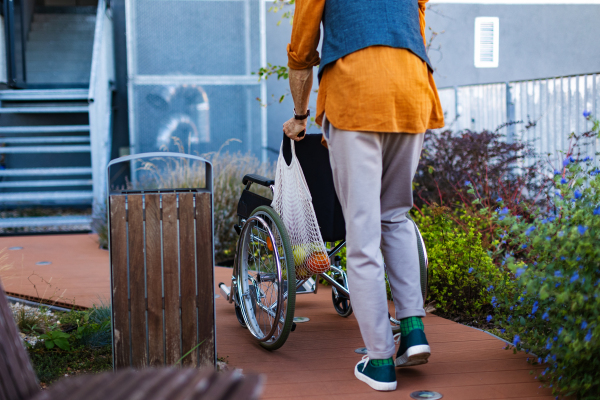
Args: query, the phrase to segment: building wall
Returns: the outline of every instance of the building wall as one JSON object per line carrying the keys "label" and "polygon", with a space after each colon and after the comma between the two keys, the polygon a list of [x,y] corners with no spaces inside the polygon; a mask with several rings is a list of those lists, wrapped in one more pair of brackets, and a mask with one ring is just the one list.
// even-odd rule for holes
{"label": "building wall", "polygon": [[[600,37],[600,1],[595,4],[478,4],[438,3],[432,0],[426,14],[428,40],[433,32],[439,32],[438,36],[434,39],[429,55],[435,70],[435,77],[438,87],[442,87],[543,78],[587,73],[600,72],[600,49],[595,38]],[[474,68],[474,22],[476,17],[499,17],[499,68]]]}

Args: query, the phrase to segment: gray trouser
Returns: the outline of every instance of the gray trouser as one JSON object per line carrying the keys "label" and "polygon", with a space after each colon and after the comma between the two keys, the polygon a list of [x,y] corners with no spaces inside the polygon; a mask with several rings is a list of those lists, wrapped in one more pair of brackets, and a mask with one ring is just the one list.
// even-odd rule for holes
{"label": "gray trouser", "polygon": [[384,272],[387,272],[393,296],[397,319],[413,316],[425,316],[420,285],[420,271],[415,228],[406,215],[413,206],[412,181],[417,168],[425,134],[380,133],[345,131],[334,128],[325,118],[323,128],[328,145],[335,188],[341,204],[346,224],[347,270],[351,301],[369,357],[373,359],[384,359],[394,356],[395,348],[388,316]]}

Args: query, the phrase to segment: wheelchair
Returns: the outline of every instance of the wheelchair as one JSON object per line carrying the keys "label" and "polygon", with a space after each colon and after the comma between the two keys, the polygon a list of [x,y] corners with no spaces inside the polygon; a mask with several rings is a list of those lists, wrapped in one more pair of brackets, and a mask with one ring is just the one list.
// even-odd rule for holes
{"label": "wheelchair", "polygon": [[[295,264],[296,249],[292,248],[285,226],[279,216],[271,206],[271,200],[250,190],[254,184],[273,190],[275,180],[253,174],[246,174],[242,180],[244,188],[237,207],[238,221],[234,228],[239,235],[230,286],[219,282],[220,292],[226,300],[234,305],[238,322],[250,332],[263,348],[273,351],[283,346],[291,331],[295,330],[294,314],[297,295],[317,292],[319,279],[325,280],[332,288],[332,301],[335,311],[343,318],[353,314],[346,272],[341,266],[340,252],[345,246],[345,223],[340,204],[334,189],[328,151],[321,143],[322,134],[310,134],[295,144],[295,151],[311,195],[316,216],[327,251],[330,267],[328,273],[309,275],[304,271],[297,270]],[[423,240],[415,223],[421,272],[421,287],[424,300],[426,296],[427,280],[427,256]],[[292,160],[290,140],[284,135],[282,150],[287,164]],[[393,330],[399,332],[399,322],[390,316]]]}

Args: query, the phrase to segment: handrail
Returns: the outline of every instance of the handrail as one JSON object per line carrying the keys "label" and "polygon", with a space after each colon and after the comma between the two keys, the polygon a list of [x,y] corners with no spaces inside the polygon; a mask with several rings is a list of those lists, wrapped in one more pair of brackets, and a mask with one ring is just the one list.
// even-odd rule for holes
{"label": "handrail", "polygon": [[96,81],[99,75],[98,70],[100,68],[103,39],[104,19],[104,14],[106,10],[106,4],[105,0],[99,0],[97,9],[95,26],[91,68],[89,85],[88,100],[90,103],[94,101],[96,88]]}

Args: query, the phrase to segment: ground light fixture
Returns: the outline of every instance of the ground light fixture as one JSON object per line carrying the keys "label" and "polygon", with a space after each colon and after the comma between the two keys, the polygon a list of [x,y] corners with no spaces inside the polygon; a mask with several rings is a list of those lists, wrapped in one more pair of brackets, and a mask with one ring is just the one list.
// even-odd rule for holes
{"label": "ground light fixture", "polygon": [[301,323],[308,322],[310,319],[306,317],[294,317],[293,320],[293,322],[297,323]]}
{"label": "ground light fixture", "polygon": [[421,391],[416,391],[411,393],[410,396],[413,399],[424,399],[433,400],[442,399],[443,396],[440,393],[426,390],[419,390]]}
{"label": "ground light fixture", "polygon": [[47,265],[51,265],[53,263],[49,261],[39,261],[41,262],[37,262],[36,265],[43,266]]}

